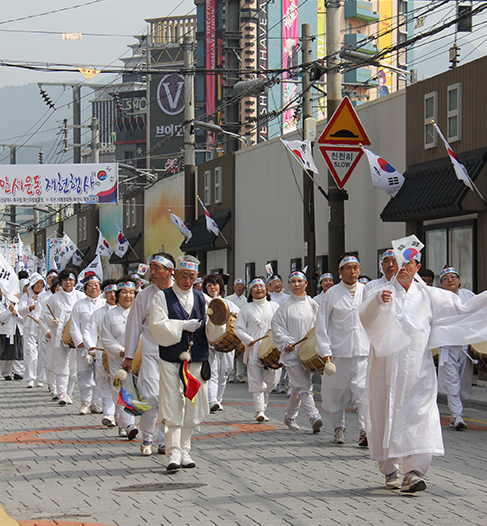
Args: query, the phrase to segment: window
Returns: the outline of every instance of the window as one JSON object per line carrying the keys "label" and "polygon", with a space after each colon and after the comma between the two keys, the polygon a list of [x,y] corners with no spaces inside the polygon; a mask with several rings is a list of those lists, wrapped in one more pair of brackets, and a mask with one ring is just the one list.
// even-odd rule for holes
{"label": "window", "polygon": [[424,145],[425,149],[433,148],[437,146],[437,135],[431,122],[432,120],[437,121],[437,91],[425,94],[425,102],[424,106],[425,112],[425,128]]}
{"label": "window", "polygon": [[302,262],[301,258],[295,258],[290,260],[290,273],[297,271],[301,271],[302,269]]}
{"label": "window", "polygon": [[460,141],[462,137],[462,121],[461,117],[462,101],[462,83],[459,83],[448,86],[448,126],[447,130],[448,134],[448,142]]}
{"label": "window", "polygon": [[398,12],[401,14],[407,14],[408,10],[408,4],[407,0],[399,0],[398,3]]}
{"label": "window", "polygon": [[86,216],[81,216],[83,217],[78,217],[78,242],[86,241],[87,237],[87,221]]}
{"label": "window", "polygon": [[436,224],[429,226],[425,226],[425,245],[426,259],[425,266],[430,269],[435,273],[435,285],[440,287],[439,275],[445,264],[454,266],[460,272],[462,288],[474,290],[474,275],[475,249],[474,245],[475,233],[475,224],[473,220],[445,224]]}
{"label": "window", "polygon": [[222,201],[222,168],[220,167],[216,167],[215,170],[215,187],[214,185],[215,193],[215,203],[221,203]]}
{"label": "window", "polygon": [[35,246],[35,251],[39,258],[42,254],[43,250],[43,239],[42,235],[37,235],[36,237]]}
{"label": "window", "polygon": [[210,172],[209,170],[204,172],[204,202],[205,206],[211,205],[211,170]]}
{"label": "window", "polygon": [[245,263],[245,282],[248,284],[252,278],[256,276],[255,269],[255,262],[247,262],[249,263]]}

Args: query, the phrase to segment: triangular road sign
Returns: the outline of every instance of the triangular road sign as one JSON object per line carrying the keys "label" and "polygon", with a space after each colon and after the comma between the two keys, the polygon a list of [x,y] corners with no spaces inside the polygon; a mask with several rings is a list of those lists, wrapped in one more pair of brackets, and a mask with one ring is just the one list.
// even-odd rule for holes
{"label": "triangular road sign", "polygon": [[325,146],[318,146],[338,187],[342,189],[362,156],[364,152],[361,147],[345,146],[338,146],[329,145]]}
{"label": "triangular road sign", "polygon": [[342,101],[330,120],[318,141],[319,144],[370,145],[371,143],[363,127],[357,114],[348,97],[345,97]]}

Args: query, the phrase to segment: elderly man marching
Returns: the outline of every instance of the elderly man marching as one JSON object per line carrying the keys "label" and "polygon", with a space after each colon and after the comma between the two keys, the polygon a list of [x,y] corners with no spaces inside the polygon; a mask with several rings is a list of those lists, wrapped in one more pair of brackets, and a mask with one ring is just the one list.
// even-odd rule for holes
{"label": "elderly man marching", "polygon": [[256,420],[261,423],[270,420],[265,414],[270,393],[278,383],[282,370],[266,369],[259,359],[259,349],[263,339],[269,332],[273,315],[279,307],[276,303],[270,301],[264,281],[260,278],[254,278],[249,285],[251,301],[240,309],[235,326],[235,333],[245,346],[245,360],[248,366],[248,390],[252,393]]}
{"label": "elderly man marching", "polygon": [[[464,346],[453,346],[443,346],[439,348],[438,387],[439,392],[447,395],[447,400],[451,415],[450,427],[459,430],[464,430],[467,426],[463,418],[463,403],[473,395],[472,384],[473,365],[471,360],[468,355],[468,345]],[[447,266],[440,272],[440,282],[443,289],[448,290],[457,295],[462,303],[466,302],[471,298],[475,296],[470,290],[460,288],[460,277],[458,271],[453,267]]]}
{"label": "elderly man marching", "polygon": [[345,408],[351,400],[357,409],[360,429],[358,446],[367,446],[367,438],[365,430],[365,422],[361,405],[361,400],[366,381],[367,360],[370,348],[370,341],[360,321],[358,309],[363,300],[364,285],[358,282],[360,271],[360,263],[354,254],[347,253],[342,256],[339,266],[340,283],[330,288],[323,297],[316,321],[317,353],[322,357],[333,356],[337,372],[333,376],[322,375],[322,407],[329,411],[334,432],[333,444],[345,444]]}
{"label": "elderly man marching", "polygon": [[392,249],[388,249],[381,255],[379,269],[382,274],[380,278],[372,280],[365,285],[365,295],[369,294],[371,291],[377,287],[384,287],[389,284],[390,281],[394,275],[397,271],[397,266],[396,264],[394,251]]}
{"label": "elderly man marching", "polygon": [[[190,458],[191,438],[194,428],[202,422],[209,413],[207,382],[208,376],[202,377],[202,366],[209,356],[208,340],[214,341],[224,333],[226,326],[216,327],[205,317],[207,309],[205,297],[202,292],[192,287],[198,275],[199,261],[192,256],[184,255],[177,258],[174,286],[156,293],[151,310],[149,326],[154,339],[159,346],[160,386],[160,398],[159,411],[161,420],[166,426],[166,453],[168,460],[167,471],[172,472],[181,468],[195,468],[195,462]],[[185,396],[180,370],[188,359],[187,372],[201,384],[192,401]],[[183,378],[188,378],[188,374],[183,374]]]}
{"label": "elderly man marching", "polygon": [[289,275],[289,282],[291,293],[291,297],[283,301],[273,317],[271,324],[275,347],[281,352],[280,362],[286,366],[292,387],[292,391],[289,399],[284,422],[290,429],[295,430],[300,429],[295,420],[301,403],[304,408],[308,417],[314,433],[320,432],[323,422],[315,404],[313,396],[312,373],[305,370],[300,361],[298,355],[299,343],[314,326],[318,307],[315,301],[306,294],[306,290],[308,282],[305,274],[299,270]]}
{"label": "elderly man marching", "polygon": [[[152,452],[159,401],[159,355],[158,346],[149,329],[149,319],[153,298],[158,292],[171,286],[171,280],[175,263],[173,256],[163,252],[154,255],[150,263],[150,274],[151,284],[138,293],[128,314],[125,337],[125,358],[122,364],[122,368],[130,368],[140,341],[141,345],[142,361],[138,377],[138,390],[143,399],[151,405],[151,409],[143,412],[140,419],[143,442],[141,446],[142,455],[150,456]],[[164,426],[160,424],[157,440],[158,444],[158,453],[165,454]]]}

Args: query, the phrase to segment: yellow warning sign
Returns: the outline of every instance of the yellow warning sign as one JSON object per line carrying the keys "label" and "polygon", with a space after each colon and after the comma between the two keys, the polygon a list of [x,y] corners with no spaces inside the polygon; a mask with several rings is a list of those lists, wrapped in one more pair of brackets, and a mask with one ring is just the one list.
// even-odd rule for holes
{"label": "yellow warning sign", "polygon": [[319,144],[361,145],[371,145],[370,141],[361,123],[359,118],[348,97],[344,97],[340,105],[334,113],[328,124],[318,141]]}
{"label": "yellow warning sign", "polygon": [[78,68],[79,71],[84,75],[86,79],[90,79],[99,73],[100,73],[100,70],[97,70],[85,68]]}

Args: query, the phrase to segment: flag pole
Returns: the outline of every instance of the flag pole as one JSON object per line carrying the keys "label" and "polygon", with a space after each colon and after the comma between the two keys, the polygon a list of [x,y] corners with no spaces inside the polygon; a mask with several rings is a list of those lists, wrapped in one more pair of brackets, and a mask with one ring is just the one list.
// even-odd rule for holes
{"label": "flag pole", "polygon": [[[86,256],[80,251],[77,245],[76,244],[76,248],[75,255],[77,252],[80,256],[82,260],[82,261],[87,260]],[[63,237],[65,234],[67,235],[65,231],[63,231]],[[72,258],[71,259],[72,261]]]}
{"label": "flag pole", "polygon": [[[128,244],[132,252],[135,256],[138,260],[139,258],[138,254],[137,254],[128,240],[128,238],[126,238]],[[118,229],[124,236],[125,238],[125,235],[118,225],[116,221],[114,221],[114,222]]]}
{"label": "flag pole", "polygon": [[[228,247],[231,248],[228,242],[221,231],[220,228],[219,229],[217,224],[218,231],[221,236]],[[198,201],[200,201],[200,199],[199,195],[195,196],[197,197]],[[213,219],[212,217],[211,219]],[[211,218],[211,215],[210,216]]]}

